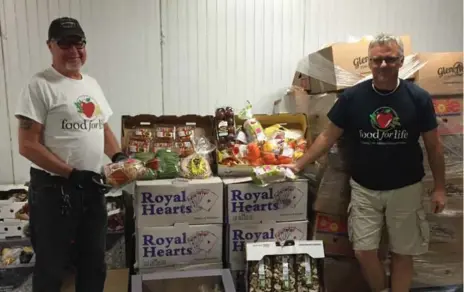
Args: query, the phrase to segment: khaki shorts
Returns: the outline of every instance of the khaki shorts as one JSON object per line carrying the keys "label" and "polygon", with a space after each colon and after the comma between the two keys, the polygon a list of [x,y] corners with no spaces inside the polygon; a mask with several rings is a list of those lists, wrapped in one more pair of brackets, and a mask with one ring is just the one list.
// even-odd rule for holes
{"label": "khaki shorts", "polygon": [[427,252],[429,243],[430,233],[425,211],[422,204],[422,200],[424,195],[424,190],[422,182],[398,189],[386,191],[374,191],[363,187],[351,179],[350,184],[352,188],[351,195],[351,200],[348,208],[349,218],[348,222],[349,236],[355,250],[374,250],[378,249],[382,234],[382,228],[386,222],[388,234],[390,251],[403,255],[419,255]]}

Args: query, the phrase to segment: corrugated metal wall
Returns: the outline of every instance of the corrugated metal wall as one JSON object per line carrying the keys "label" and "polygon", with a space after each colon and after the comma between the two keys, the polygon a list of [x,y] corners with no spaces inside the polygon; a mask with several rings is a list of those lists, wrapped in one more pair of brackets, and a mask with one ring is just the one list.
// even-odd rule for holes
{"label": "corrugated metal wall", "polygon": [[462,22],[463,0],[408,0],[358,0],[348,1],[324,0],[99,0],[0,0],[0,18],[3,58],[0,62],[0,133],[6,142],[12,136],[12,143],[0,144],[0,183],[22,182],[28,179],[28,163],[17,154],[16,130],[17,124],[13,116],[15,101],[20,89],[31,75],[50,64],[50,57],[45,43],[48,24],[54,17],[69,15],[79,19],[87,33],[89,58],[86,70],[100,82],[116,114],[109,123],[119,133],[119,115],[124,114],[148,113],[159,114],[182,114],[189,113],[210,114],[216,106],[229,105],[241,108],[247,99],[253,103],[256,112],[269,112],[276,97],[290,84],[297,61],[303,56],[325,44],[384,31],[400,34],[411,34],[415,51],[462,51],[463,35]]}
{"label": "corrugated metal wall", "polygon": [[[45,0],[0,0],[0,23],[2,31],[2,41],[5,64],[6,93],[12,141],[12,150],[3,148],[0,157],[0,183],[13,183],[12,173],[16,182],[23,182],[27,180],[29,163],[18,154],[17,147],[17,122],[13,115],[16,104],[16,100],[21,88],[34,73],[50,65],[50,54],[46,45],[48,26],[53,19],[60,16],[70,16],[78,18],[87,34],[88,42],[88,61],[84,70],[97,79],[104,90],[114,112],[114,116],[110,120],[111,127],[120,136],[120,114],[136,114],[142,112],[149,112],[162,115],[161,58],[160,35],[160,4],[158,0]],[[5,119],[4,90],[0,94],[0,135],[8,137],[8,123]],[[10,152],[13,152],[13,170],[12,172]],[[1,79],[0,90],[4,87]]]}

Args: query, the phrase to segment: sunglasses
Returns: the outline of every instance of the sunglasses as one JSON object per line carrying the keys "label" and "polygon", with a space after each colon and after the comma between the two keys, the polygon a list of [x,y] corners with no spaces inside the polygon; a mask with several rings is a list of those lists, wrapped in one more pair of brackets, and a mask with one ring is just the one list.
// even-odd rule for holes
{"label": "sunglasses", "polygon": [[58,40],[57,43],[58,47],[63,50],[67,50],[71,48],[72,47],[74,47],[79,50],[82,49],[84,49],[86,45],[86,41],[84,40],[79,40],[81,41],[75,40]]}
{"label": "sunglasses", "polygon": [[401,57],[398,57],[389,56],[385,57],[374,57],[370,58],[370,61],[377,65],[380,65],[385,61],[386,64],[393,64],[398,61]]}

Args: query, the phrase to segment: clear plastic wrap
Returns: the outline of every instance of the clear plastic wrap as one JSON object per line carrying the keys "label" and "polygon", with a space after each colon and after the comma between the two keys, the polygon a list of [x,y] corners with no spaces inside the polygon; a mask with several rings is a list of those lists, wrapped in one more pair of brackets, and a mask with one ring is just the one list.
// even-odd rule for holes
{"label": "clear plastic wrap", "polygon": [[180,164],[180,176],[185,178],[192,179],[204,179],[212,176],[212,171],[210,165],[210,161],[209,156],[217,148],[205,137],[200,137],[195,139],[194,146],[194,153],[186,157],[181,159]]}
{"label": "clear plastic wrap", "polygon": [[104,176],[106,180],[106,184],[110,185],[114,188],[120,188],[124,186],[137,180],[152,179],[156,178],[156,175],[154,171],[146,167],[142,161],[135,159],[130,158],[119,162],[112,163],[105,165],[103,170]]}
{"label": "clear plastic wrap", "polygon": [[253,168],[251,176],[254,183],[260,186],[264,187],[269,185],[273,183],[276,183],[295,180],[297,178],[295,174],[288,168],[283,167],[275,165],[266,165]]}
{"label": "clear plastic wrap", "polygon": [[[324,92],[338,90],[350,87],[366,80],[372,79],[372,75],[370,74],[365,77],[361,75],[347,70],[335,64],[326,58],[320,52],[315,52],[306,57],[299,62],[296,70],[314,79],[318,80],[331,86],[326,91],[322,85],[321,91]],[[417,54],[413,54],[405,57],[403,65],[399,72],[399,78],[404,79],[412,78],[416,72],[426,65],[426,61],[421,60]]]}

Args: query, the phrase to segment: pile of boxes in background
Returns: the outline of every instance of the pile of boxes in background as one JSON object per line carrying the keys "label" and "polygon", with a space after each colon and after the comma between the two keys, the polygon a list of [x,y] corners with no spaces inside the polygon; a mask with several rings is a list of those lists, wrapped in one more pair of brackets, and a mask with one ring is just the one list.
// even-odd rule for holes
{"label": "pile of boxes in background", "polygon": [[[462,108],[463,98],[463,52],[457,52],[453,53],[428,53],[420,54],[421,61],[426,64],[418,73],[415,79],[416,83],[432,95],[435,110],[439,120],[439,126],[438,130],[441,138],[445,156],[447,203],[445,210],[439,214],[433,214],[430,209],[427,218],[430,225],[431,234],[429,253],[415,258],[416,281],[421,284],[433,286],[462,283],[463,213],[463,124]],[[433,177],[426,158],[424,164],[426,172],[425,183],[426,194],[425,201],[426,206],[430,204],[430,196],[433,190]]]}
{"label": "pile of boxes in background", "polygon": [[2,185],[0,188],[0,291],[15,291],[16,288],[20,291],[30,291],[30,282],[35,260],[34,254],[29,240],[26,236],[28,232],[29,217],[28,206],[28,187],[21,185]]}
{"label": "pile of boxes in background", "polygon": [[[439,131],[442,139],[445,155],[448,203],[444,212],[440,214],[427,213],[431,228],[430,252],[422,256],[415,257],[415,267],[414,286],[437,286],[462,284],[462,232],[463,228],[462,197],[462,158],[463,128],[462,123],[463,53],[421,53],[412,55],[411,42],[409,36],[402,36],[406,58],[403,67],[400,71],[400,78],[412,80],[432,95],[436,113],[440,121]],[[284,97],[274,103],[274,113],[304,113],[308,116],[311,135],[315,139],[328,123],[326,115],[336,100],[338,94],[346,88],[366,79],[370,73],[367,54],[368,38],[354,43],[338,43],[314,53],[301,60],[294,78],[292,87]],[[313,207],[316,216],[313,238],[323,240],[326,256],[324,274],[331,279],[326,284],[339,283],[348,291],[346,287],[353,287],[351,291],[363,291],[362,287],[365,283],[353,258],[353,251],[347,235],[347,210],[350,197],[349,174],[347,157],[343,153],[343,139],[341,139],[325,158],[320,161],[319,172],[315,176],[315,199]],[[429,203],[433,180],[426,156],[424,155],[426,170],[425,185],[428,193],[424,196],[425,203]],[[386,256],[386,236],[384,236],[380,255]],[[328,287],[328,291],[338,291],[339,287]]]}
{"label": "pile of boxes in background", "polygon": [[[28,187],[24,185],[0,185],[0,291],[18,291],[25,292],[32,291],[32,276],[35,260],[35,255],[30,240],[29,220]],[[126,268],[126,250],[124,228],[124,217],[125,207],[123,201],[123,197],[121,192],[112,192],[107,195],[108,225],[106,256],[107,266],[109,270]]]}

